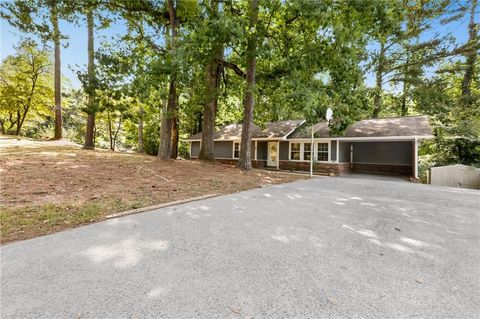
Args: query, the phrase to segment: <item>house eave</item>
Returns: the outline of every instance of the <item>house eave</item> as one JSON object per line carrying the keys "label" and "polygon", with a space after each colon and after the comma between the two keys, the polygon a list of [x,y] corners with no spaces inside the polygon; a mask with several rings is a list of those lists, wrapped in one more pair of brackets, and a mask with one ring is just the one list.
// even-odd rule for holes
{"label": "house eave", "polygon": [[409,141],[426,139],[430,139],[434,137],[433,135],[423,135],[419,136],[415,135],[410,135],[412,136],[386,136],[364,137],[340,137],[332,138],[332,139],[340,141]]}

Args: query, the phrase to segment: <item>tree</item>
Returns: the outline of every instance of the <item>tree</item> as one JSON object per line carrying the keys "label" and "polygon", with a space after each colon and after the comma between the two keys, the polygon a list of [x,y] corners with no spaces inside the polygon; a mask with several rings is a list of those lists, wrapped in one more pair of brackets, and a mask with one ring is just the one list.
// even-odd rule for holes
{"label": "tree", "polygon": [[[374,95],[372,116],[377,118],[384,109],[382,98],[384,94],[384,85],[389,84],[393,85],[402,84],[402,92],[400,96],[400,109],[394,113],[406,116],[409,108],[406,101],[411,100],[413,88],[418,85],[422,85],[422,75],[427,67],[433,67],[446,59],[466,54],[473,54],[477,51],[470,42],[464,45],[450,46],[450,34],[440,35],[433,31],[435,23],[447,24],[462,18],[464,9],[457,1],[451,0],[431,1],[406,1],[402,3],[390,1],[380,2],[375,15],[379,21],[378,26],[371,31],[372,36],[379,45],[379,49],[372,57],[372,64],[376,79]],[[448,16],[451,12],[450,7],[454,8],[453,15]]]}
{"label": "tree", "polygon": [[122,88],[117,89],[108,88],[101,91],[97,90],[97,96],[99,104],[98,112],[99,116],[98,121],[104,120],[106,122],[106,126],[109,148],[112,152],[116,150],[118,144],[119,136],[121,132],[123,123],[131,117],[129,106],[133,104],[133,99],[127,96],[122,92]]}
{"label": "tree", "polygon": [[248,16],[249,26],[247,37],[246,60],[247,70],[244,101],[244,112],[242,130],[240,152],[238,163],[238,167],[245,170],[252,170],[251,157],[251,143],[253,124],[253,116],[255,97],[255,73],[256,61],[257,39],[258,35],[257,30],[258,15],[259,9],[258,4],[258,0],[249,0]]}
{"label": "tree", "polygon": [[142,47],[148,47],[155,55],[153,64],[158,78],[168,74],[168,90],[166,107],[162,111],[160,142],[158,157],[162,159],[176,158],[178,149],[179,131],[179,110],[178,103],[179,95],[178,90],[179,84],[182,79],[182,64],[184,60],[184,53],[182,49],[183,41],[181,41],[181,25],[191,20],[196,14],[198,5],[192,1],[180,1],[168,0],[164,2],[155,2],[144,0],[134,1],[119,0],[109,2],[108,6],[126,20],[129,28],[129,33],[127,38],[136,44],[137,48]]}
{"label": "tree", "polygon": [[462,96],[464,100],[468,100],[467,104],[471,103],[470,97],[471,95],[471,85],[475,72],[475,66],[477,59],[479,45],[477,32],[478,26],[475,22],[475,12],[477,5],[477,0],[471,0],[470,14],[470,18],[469,22],[468,27],[469,32],[468,45],[473,48],[466,53],[466,63],[464,76],[462,82]]}
{"label": "tree", "polygon": [[[178,33],[178,24],[179,24],[176,13],[176,8],[172,0],[167,0],[167,5],[170,27],[170,47],[169,54],[173,63],[169,81],[169,88],[167,104],[162,113],[161,135],[158,157],[163,160],[172,158],[176,158],[177,152],[177,147],[175,144],[178,134],[172,132],[178,124],[176,115],[177,109],[177,103],[175,59],[175,55]],[[172,143],[172,138],[175,138],[174,143]]]}
{"label": "tree", "polygon": [[38,48],[34,42],[29,40],[24,40],[17,49],[16,55],[7,57],[2,63],[0,69],[0,125],[2,133],[13,133],[19,136],[23,126],[27,117],[32,113],[43,116],[51,112],[51,103],[53,100],[51,64],[49,53],[45,48]]}
{"label": "tree", "polygon": [[431,30],[431,22],[443,13],[448,1],[424,2],[420,1],[414,2],[385,1],[378,4],[375,16],[379,22],[371,33],[379,48],[372,58],[372,64],[375,74],[375,89],[374,93],[372,117],[377,117],[384,108],[382,98],[384,94],[384,85],[402,83],[401,107],[399,113],[406,116],[407,110],[407,101],[410,86],[417,84],[424,67],[444,57],[447,53],[441,46],[444,39],[432,38],[420,41],[420,36]]}
{"label": "tree", "polygon": [[54,43],[54,62],[54,81],[55,103],[55,124],[54,139],[62,139],[62,116],[61,93],[61,60],[60,43],[61,35],[59,29],[59,15],[58,8],[56,0],[50,0],[51,12],[51,23],[53,28],[52,39]]}
{"label": "tree", "polygon": [[[221,63],[223,61],[224,49],[223,39],[212,38],[211,40],[210,59],[208,63],[205,74],[205,90],[202,127],[202,141],[199,155],[199,159],[208,161],[212,161],[215,159],[214,150],[214,140],[213,138],[215,126],[215,119],[217,111],[218,99],[218,94],[220,83],[220,79],[223,69]],[[212,27],[219,27],[215,22],[219,20],[219,0],[211,0],[209,11],[211,20],[210,25]]]}
{"label": "tree", "polygon": [[16,0],[12,2],[6,2],[0,3],[0,16],[5,19],[12,25],[22,31],[39,36],[42,41],[52,41],[54,45],[54,68],[55,114],[54,139],[62,139],[62,113],[61,90],[61,40],[66,39],[59,30],[59,18],[69,19],[72,13],[72,6],[65,2],[60,0]]}
{"label": "tree", "polygon": [[144,148],[143,137],[144,133],[143,124],[144,110],[142,106],[140,106],[138,112],[138,139],[137,150],[139,153],[143,153],[144,152]]}
{"label": "tree", "polygon": [[86,129],[85,138],[84,149],[95,149],[95,144],[94,140],[95,116],[97,105],[95,99],[96,79],[95,72],[94,49],[94,16],[93,7],[88,7],[86,10],[88,41],[88,68],[87,75],[88,79],[84,85],[86,92],[88,96],[88,104],[86,109],[87,117]]}

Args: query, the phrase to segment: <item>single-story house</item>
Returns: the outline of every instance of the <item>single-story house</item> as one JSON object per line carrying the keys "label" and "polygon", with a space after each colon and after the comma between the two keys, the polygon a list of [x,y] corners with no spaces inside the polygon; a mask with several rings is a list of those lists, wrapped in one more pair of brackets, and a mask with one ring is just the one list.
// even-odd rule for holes
{"label": "single-story house", "polygon": [[[264,129],[254,125],[252,137],[252,165],[256,168],[273,168],[283,170],[310,171],[310,159],[313,155],[315,172],[322,173],[362,172],[371,173],[392,173],[413,176],[418,178],[418,147],[419,141],[433,137],[428,116],[407,116],[403,117],[382,118],[357,121],[346,129],[342,136],[332,135],[326,122],[322,122],[308,127],[303,120],[295,120],[267,123]],[[217,128],[214,134],[214,150],[216,159],[221,162],[234,164],[239,157],[242,124],[232,124]],[[187,140],[190,144],[190,158],[197,158],[200,151],[202,132],[191,136]],[[312,126],[314,131],[313,150],[311,144],[311,133]]]}

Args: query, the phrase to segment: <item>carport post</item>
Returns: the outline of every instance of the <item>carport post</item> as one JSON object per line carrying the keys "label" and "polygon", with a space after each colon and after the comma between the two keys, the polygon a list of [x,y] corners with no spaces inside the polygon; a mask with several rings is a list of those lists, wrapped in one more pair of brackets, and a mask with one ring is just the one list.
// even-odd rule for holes
{"label": "carport post", "polygon": [[314,147],[314,141],[313,143],[314,138],[314,134],[313,125],[311,128],[311,135],[310,158],[310,177],[313,177],[313,165]]}
{"label": "carport post", "polygon": [[280,153],[280,141],[277,141],[277,156],[276,165],[276,169],[279,170],[279,164],[280,158],[279,160],[280,155],[279,157]]}
{"label": "carport post", "polygon": [[416,137],[414,140],[414,164],[413,162],[414,168],[414,176],[417,180],[418,178],[418,140]]}
{"label": "carport post", "polygon": [[339,142],[341,141],[337,140],[336,143],[336,162],[339,163]]}

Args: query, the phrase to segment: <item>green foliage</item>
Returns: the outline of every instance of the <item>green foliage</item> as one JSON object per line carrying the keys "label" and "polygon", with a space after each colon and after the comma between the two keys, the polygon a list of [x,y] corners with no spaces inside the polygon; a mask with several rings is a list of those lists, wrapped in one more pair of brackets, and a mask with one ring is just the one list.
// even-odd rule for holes
{"label": "green foliage", "polygon": [[36,130],[39,130],[38,124],[43,122],[52,116],[53,94],[53,77],[50,58],[50,53],[44,48],[39,48],[33,41],[25,40],[17,47],[15,55],[7,56],[0,66],[0,123],[2,132],[10,134],[20,134],[23,124],[29,128],[30,134],[34,134]]}
{"label": "green foliage", "polygon": [[145,153],[151,155],[155,156],[158,154],[160,131],[160,121],[148,121],[145,126],[144,129],[144,147]]}
{"label": "green foliage", "polygon": [[415,103],[418,112],[431,115],[436,137],[435,139],[426,143],[422,153],[429,154],[433,165],[443,165],[455,163],[459,163],[470,165],[480,166],[480,100],[479,77],[477,75],[472,86],[471,104],[466,105],[461,94],[461,82],[464,74],[457,72],[442,72],[436,77],[426,82],[415,91]]}

